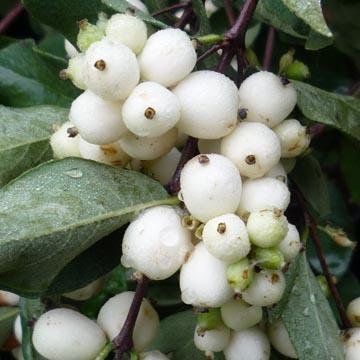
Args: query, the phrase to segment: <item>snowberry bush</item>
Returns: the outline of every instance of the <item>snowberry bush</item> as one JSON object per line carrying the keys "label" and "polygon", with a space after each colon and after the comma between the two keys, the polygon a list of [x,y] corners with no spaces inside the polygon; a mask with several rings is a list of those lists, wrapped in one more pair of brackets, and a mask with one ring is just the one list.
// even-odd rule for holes
{"label": "snowberry bush", "polygon": [[[0,286],[0,359],[94,360],[117,359],[146,360],[189,360],[212,359],[239,360],[301,359],[306,360],[360,360],[360,285],[356,278],[355,223],[359,216],[359,175],[357,163],[360,118],[358,22],[360,7],[356,2],[325,1],[322,9],[318,0],[235,1],[205,0],[180,1],[24,0],[13,8],[1,4],[0,37]],[[22,33],[35,37],[37,41],[15,39]]]}

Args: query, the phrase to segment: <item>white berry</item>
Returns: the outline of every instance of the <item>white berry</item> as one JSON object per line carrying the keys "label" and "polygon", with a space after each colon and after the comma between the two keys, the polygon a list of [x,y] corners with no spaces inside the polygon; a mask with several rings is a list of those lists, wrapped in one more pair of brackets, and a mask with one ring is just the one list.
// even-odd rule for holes
{"label": "white berry", "polygon": [[180,131],[184,132],[189,135],[202,139],[218,139],[228,134],[234,129],[237,119],[237,111],[239,102],[237,88],[234,82],[224,75],[214,71],[203,70],[192,73],[178,84],[173,91],[180,101],[182,111],[179,126]]}
{"label": "white berry", "polygon": [[88,88],[102,98],[109,101],[117,101],[125,99],[131,92],[139,82],[140,75],[138,63],[135,54],[129,48],[122,44],[111,42],[104,38],[103,40],[93,43],[85,53],[88,76]]}
{"label": "white berry", "polygon": [[53,153],[54,159],[62,159],[68,157],[80,157],[79,146],[79,141],[80,137],[77,133],[77,130],[72,123],[66,122],[52,135],[50,139],[50,143]]}
{"label": "white berry", "polygon": [[226,264],[211,255],[207,250],[202,242],[196,245],[194,250],[187,261],[182,267],[180,273],[180,282],[181,296],[184,303],[195,306],[210,307],[219,307],[230,299],[234,293],[230,286],[227,284],[226,273]]}
{"label": "white berry", "polygon": [[59,308],[47,312],[40,316],[34,327],[32,340],[35,348],[38,353],[47,359],[52,360],[92,360],[97,356],[106,342],[105,334],[97,324],[80,313],[73,310]]}
{"label": "white berry", "polygon": [[221,143],[221,153],[233,161],[238,168],[241,175],[251,178],[257,178],[262,176],[279,162],[281,154],[280,141],[273,131],[263,124],[259,123],[245,122],[241,122],[235,129],[235,130],[223,139]]}
{"label": "white berry", "polygon": [[96,161],[102,163],[119,167],[123,167],[129,162],[130,158],[127,153],[124,152],[120,145],[119,141],[109,144],[101,145],[97,145],[86,142],[84,139],[80,138],[79,145],[79,150],[82,158]]}
{"label": "white berry", "polygon": [[146,42],[147,38],[147,29],[146,24],[142,20],[135,16],[128,14],[114,14],[108,21],[106,26],[105,33],[108,39],[116,43],[120,43],[130,48],[135,54],[139,54],[143,48]]}
{"label": "white berry", "polygon": [[285,237],[288,231],[288,223],[286,218],[280,210],[276,209],[274,210],[263,210],[255,212],[250,213],[247,222],[247,229],[251,243],[259,247],[266,248],[275,246],[281,242]]}
{"label": "white berry", "polygon": [[270,127],[274,127],[286,118],[291,112],[295,106],[297,101],[297,97],[296,92],[292,84],[287,81],[285,82],[279,77],[272,73],[265,71],[260,71],[250,76],[244,81],[242,83],[239,90],[240,100],[240,107],[247,110],[246,121],[260,122],[265,124]]}
{"label": "white berry", "polygon": [[137,9],[142,11],[146,13],[150,13],[149,12],[146,6],[142,1],[138,0],[127,0],[128,3]]}
{"label": "white berry", "polygon": [[345,360],[360,360],[360,327],[355,327],[347,330],[346,329],[345,335],[343,338],[344,344],[345,356]]}
{"label": "white berry", "polygon": [[295,157],[299,155],[305,151],[308,147],[310,143],[310,137],[305,126],[302,126],[298,120],[294,119],[290,119],[284,121],[278,125],[273,129],[277,135],[280,140],[281,146],[281,156],[284,158],[290,158]]}
{"label": "white berry", "polygon": [[132,133],[128,133],[119,140],[119,142],[124,151],[130,156],[136,159],[143,160],[153,160],[158,158],[168,153],[175,144],[177,137],[177,128],[172,128],[172,129],[161,135],[157,137],[140,137]]}
{"label": "white berry", "polygon": [[261,306],[269,306],[274,304],[278,302],[281,298],[285,289],[285,279],[283,274],[281,271],[271,270],[263,270],[260,272],[255,274],[252,282],[249,287],[242,292],[242,298],[248,303],[252,305]]}
{"label": "white berry", "polygon": [[212,352],[219,352],[224,350],[228,346],[230,339],[230,329],[221,324],[214,328],[215,329],[207,330],[203,331],[198,325],[196,328],[194,334],[194,343],[197,348],[202,351],[207,352],[207,351]]}
{"label": "white berry", "polygon": [[253,327],[245,330],[239,331],[233,333],[228,347],[224,350],[225,360],[239,360],[239,356],[241,356],[241,360],[268,360],[270,357],[270,345],[269,341],[264,333],[257,327]]}
{"label": "white berry", "polygon": [[84,301],[89,299],[98,293],[102,288],[104,284],[104,278],[100,278],[79,289],[63,294],[64,297],[78,301]]}
{"label": "white berry", "polygon": [[292,224],[288,223],[288,231],[284,239],[277,246],[279,250],[283,253],[285,261],[289,262],[293,259],[298,255],[302,248],[302,244],[301,242],[299,233],[296,227]]}
{"label": "white berry", "polygon": [[253,326],[257,324],[261,321],[262,317],[262,307],[258,306],[249,305],[240,299],[231,299],[230,301],[221,306],[221,316],[224,323],[230,328],[234,330],[239,331],[244,330]]}
{"label": "white berry", "polygon": [[[99,312],[97,321],[99,325],[105,332],[110,340],[114,339],[119,333],[124,323],[135,294],[134,292],[128,291],[117,295],[109,299],[102,307]],[[141,351],[154,339],[159,325],[159,319],[157,313],[147,300],[143,299],[135,325],[133,336],[134,347],[136,351]]]}
{"label": "white berry", "polygon": [[102,145],[111,143],[117,140],[128,131],[122,120],[121,111],[122,106],[120,102],[112,102],[104,100],[92,92],[87,90],[72,102],[69,117],[71,122],[75,125],[83,139],[92,144]]}
{"label": "white berry", "polygon": [[287,174],[283,165],[282,162],[279,162],[279,163],[272,167],[264,176],[265,177],[269,177],[274,178],[283,182],[286,184],[287,184]]}
{"label": "white berry", "polygon": [[145,82],[138,85],[129,96],[123,105],[122,110],[123,121],[129,130],[136,135],[144,137],[153,137],[160,136],[174,127],[180,118],[181,110],[179,101],[173,93],[161,85],[154,82]]}
{"label": "white berry", "polygon": [[20,297],[16,294],[6,291],[0,290],[0,306],[17,306],[19,303]]}
{"label": "white berry", "polygon": [[210,219],[205,225],[202,235],[204,243],[207,249],[212,255],[225,262],[232,263],[237,261],[247,256],[250,250],[250,244],[248,234],[244,223],[236,214],[226,214]]}
{"label": "white berry", "polygon": [[166,87],[173,86],[183,79],[192,71],[195,66],[197,57],[192,43],[187,33],[179,29],[174,29],[170,28],[155,32],[147,41],[143,50],[139,56],[139,62],[142,79],[156,82]]}
{"label": "white berry", "polygon": [[146,210],[130,223],[123,238],[122,247],[123,254],[121,260],[122,264],[126,267],[131,267],[143,273],[152,280],[162,280],[169,277],[179,270],[182,265],[193,248],[191,241],[191,232],[183,227],[179,213],[175,208],[168,206],[157,206]]}
{"label": "white berry", "polygon": [[165,355],[159,351],[155,350],[151,351],[144,352],[139,354],[139,360],[169,360],[169,358]]}
{"label": "white berry", "polygon": [[180,159],[181,155],[180,151],[175,148],[173,148],[170,152],[163,156],[157,159],[150,161],[144,161],[143,164],[144,168],[148,170],[153,178],[158,181],[163,185],[167,184],[171,179],[176,169],[178,163]]}
{"label": "white berry", "polygon": [[352,326],[357,327],[355,326],[360,327],[360,297],[359,297],[352,300],[347,307],[347,308],[346,312]]}
{"label": "white berry", "polygon": [[201,154],[188,161],[182,171],[180,179],[181,196],[188,210],[194,217],[203,222],[206,222],[214,217],[229,213],[234,213],[239,204],[242,190],[242,183],[240,175],[236,167],[230,160],[223,156],[216,154]]}
{"label": "white berry", "polygon": [[237,213],[241,216],[248,216],[249,213],[266,209],[274,209],[274,208],[285,211],[290,201],[290,193],[287,187],[283,182],[273,178],[266,178],[254,179],[249,179],[243,182],[242,194]]}
{"label": "white berry", "polygon": [[290,358],[296,359],[298,358],[294,348],[290,340],[289,335],[282,321],[280,319],[269,325],[267,332],[271,343],[274,348],[279,352],[284,355]]}
{"label": "white berry", "polygon": [[20,315],[18,315],[15,320],[13,328],[15,337],[17,341],[21,344],[22,342],[22,330],[21,319]]}

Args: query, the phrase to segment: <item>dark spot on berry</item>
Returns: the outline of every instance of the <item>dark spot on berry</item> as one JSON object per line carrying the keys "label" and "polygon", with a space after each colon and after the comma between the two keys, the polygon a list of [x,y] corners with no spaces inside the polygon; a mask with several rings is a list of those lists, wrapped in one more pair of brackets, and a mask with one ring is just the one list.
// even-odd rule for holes
{"label": "dark spot on berry", "polygon": [[249,165],[254,165],[256,163],[256,159],[255,155],[249,155],[245,158],[245,162]]}

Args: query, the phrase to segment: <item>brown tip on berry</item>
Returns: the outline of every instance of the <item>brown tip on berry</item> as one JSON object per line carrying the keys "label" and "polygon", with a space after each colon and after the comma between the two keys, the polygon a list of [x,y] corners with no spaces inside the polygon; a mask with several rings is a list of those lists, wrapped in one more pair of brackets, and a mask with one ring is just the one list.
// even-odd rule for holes
{"label": "brown tip on berry", "polygon": [[77,22],[79,29],[83,30],[87,29],[86,28],[89,24],[88,20],[86,19],[82,19],[84,20],[81,20]]}
{"label": "brown tip on berry", "polygon": [[104,60],[100,59],[101,60],[97,60],[94,65],[96,69],[99,69],[97,70],[101,71],[105,70],[106,66],[106,64]]}
{"label": "brown tip on berry", "polygon": [[248,155],[245,160],[245,162],[249,165],[254,165],[256,163],[256,159],[255,155]]}
{"label": "brown tip on berry", "polygon": [[155,109],[151,108],[153,107],[149,107],[145,110],[144,114],[147,119],[153,119],[155,117],[156,113]]}
{"label": "brown tip on berry", "polygon": [[239,117],[241,120],[245,120],[247,117],[248,109],[244,108],[241,108],[238,113],[239,115]]}
{"label": "brown tip on berry", "polygon": [[281,83],[285,86],[289,84],[290,83],[289,79],[283,76],[280,76]]}
{"label": "brown tip on berry", "polygon": [[203,154],[201,154],[200,156],[199,154],[198,160],[200,164],[205,164],[209,163],[210,160],[208,156]]}
{"label": "brown tip on berry", "polygon": [[224,234],[226,230],[226,224],[224,223],[219,223],[217,228],[217,232],[221,234]]}
{"label": "brown tip on berry", "polygon": [[59,78],[62,80],[67,80],[69,77],[68,73],[66,69],[64,69],[60,71],[59,74]]}
{"label": "brown tip on berry", "polygon": [[78,134],[79,133],[77,128],[75,127],[71,127],[67,128],[67,133],[69,138],[73,138],[77,136]]}

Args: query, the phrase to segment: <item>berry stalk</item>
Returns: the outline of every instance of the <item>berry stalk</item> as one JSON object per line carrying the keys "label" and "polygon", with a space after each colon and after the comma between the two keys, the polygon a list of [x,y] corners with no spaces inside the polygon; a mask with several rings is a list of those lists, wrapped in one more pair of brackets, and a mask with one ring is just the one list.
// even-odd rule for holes
{"label": "berry stalk", "polygon": [[4,33],[9,27],[16,19],[21,13],[23,10],[24,9],[22,4],[21,3],[17,3],[10,11],[0,22],[0,34]]}

